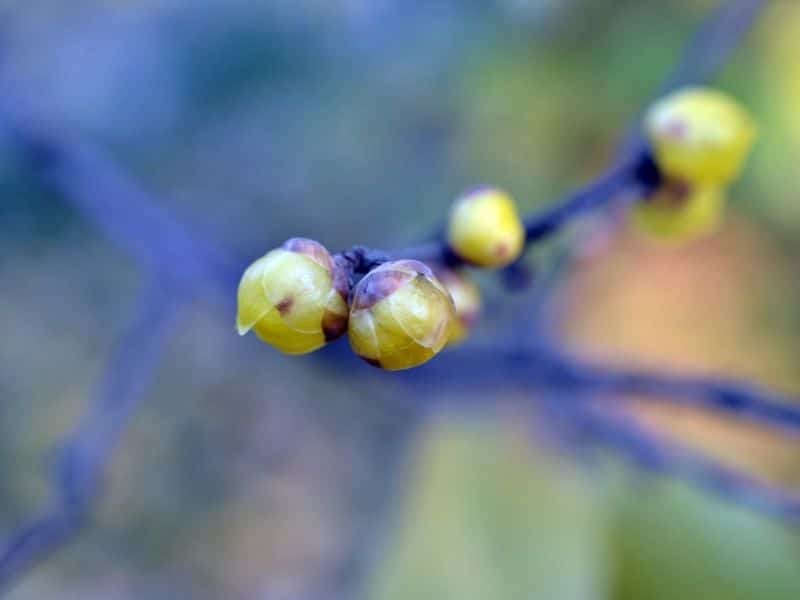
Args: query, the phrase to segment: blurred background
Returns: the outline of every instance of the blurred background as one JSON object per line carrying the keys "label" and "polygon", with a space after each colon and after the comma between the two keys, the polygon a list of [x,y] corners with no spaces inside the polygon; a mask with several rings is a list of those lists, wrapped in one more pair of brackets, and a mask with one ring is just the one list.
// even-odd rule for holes
{"label": "blurred background", "polygon": [[[90,524],[80,537],[31,574],[9,594],[16,599],[407,599],[796,599],[800,593],[800,531],[672,481],[654,478],[609,455],[585,465],[558,446],[536,390],[513,380],[474,388],[459,386],[458,352],[533,335],[531,294],[509,295],[493,277],[481,276],[487,314],[470,341],[447,358],[454,367],[436,385],[373,370],[348,354],[345,341],[314,355],[292,359],[233,331],[233,306],[201,299],[184,306],[156,377],[119,448]],[[469,186],[489,182],[510,190],[525,212],[544,205],[599,173],[714,1],[710,0],[488,0],[484,1],[294,0],[191,2],[187,0],[0,1],[0,67],[2,87],[25,97],[52,122],[101,146],[193,230],[250,260],[290,236],[314,237],[334,251],[357,243],[392,249],[427,236],[441,222],[453,197]],[[751,108],[761,132],[745,176],[731,191],[729,216],[722,230],[707,240],[680,247],[654,245],[623,228],[613,239],[588,227],[573,240],[580,252],[545,309],[565,343],[577,353],[610,362],[744,377],[800,397],[800,200],[794,175],[800,156],[800,2],[775,0],[717,82]],[[51,497],[50,470],[58,444],[78,423],[112,348],[128,324],[145,274],[138,265],[32,174],[9,136],[0,138],[0,539],[37,512]],[[638,419],[761,478],[800,490],[800,445],[764,430],[685,410],[630,401]],[[551,248],[534,251],[531,262],[545,268]]]}

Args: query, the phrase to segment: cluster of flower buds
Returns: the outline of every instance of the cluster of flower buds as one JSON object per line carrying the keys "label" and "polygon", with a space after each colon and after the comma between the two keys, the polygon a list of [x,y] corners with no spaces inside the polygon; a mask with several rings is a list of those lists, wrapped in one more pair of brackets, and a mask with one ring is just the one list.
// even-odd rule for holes
{"label": "cluster of flower buds", "polygon": [[[371,269],[351,288],[355,267],[342,256],[335,259],[320,243],[295,237],[256,261],[243,273],[238,292],[237,328],[241,336],[252,330],[262,340],[288,354],[306,354],[347,333],[354,352],[371,364],[389,370],[401,370],[424,364],[448,345],[461,341],[473,326],[481,310],[480,290],[461,273],[436,264],[437,272],[418,260],[385,261]],[[633,208],[632,219],[644,231],[663,238],[683,239],[708,233],[717,225],[724,207],[725,189],[739,173],[755,137],[755,127],[745,109],[721,92],[699,88],[679,91],[657,102],[646,115],[645,127],[663,183]],[[511,196],[496,188],[481,187],[462,195],[452,206],[447,227],[447,241],[450,252],[464,263],[485,268],[503,268],[518,259],[525,246],[525,229]]]}
{"label": "cluster of flower buds", "polygon": [[[241,336],[252,330],[260,339],[291,355],[312,352],[347,332],[354,352],[371,364],[392,371],[423,365],[446,346],[461,341],[475,323],[481,308],[480,290],[461,273],[438,266],[436,275],[428,265],[412,259],[378,263],[351,288],[352,266],[342,257],[333,258],[319,242],[295,237],[256,261],[243,273],[238,292],[237,328]],[[709,233],[717,224],[724,207],[725,187],[737,177],[755,137],[755,126],[744,108],[720,92],[698,88],[679,91],[657,102],[647,114],[645,126],[662,179],[662,184],[633,208],[632,219],[644,231],[663,238],[683,239]],[[525,229],[511,196],[496,188],[481,187],[462,195],[452,206],[447,227],[447,241],[450,251],[464,263],[486,268],[501,268],[517,260],[525,247]]]}
{"label": "cluster of flower buds", "polygon": [[635,206],[632,213],[633,222],[646,232],[661,238],[682,240],[709,233],[716,228],[724,211],[726,188],[739,175],[756,135],[756,127],[746,110],[733,99],[719,91],[703,88],[691,88],[678,91],[655,103],[645,116],[645,129],[653,150],[656,163],[663,178],[663,184]]}
{"label": "cluster of flower buds", "polygon": [[[257,260],[246,269],[239,284],[237,326],[240,336],[253,331],[261,340],[288,354],[308,354],[347,333],[354,352],[370,364],[388,370],[410,369],[428,361],[446,346],[463,340],[476,322],[481,310],[481,296],[478,287],[462,272],[436,265],[436,273],[429,266],[416,260],[385,261],[371,269],[351,288],[347,260],[334,259],[324,246],[313,240],[294,237]],[[504,267],[519,257],[524,245],[525,231],[512,199],[500,190],[486,187],[474,190],[457,199],[451,211],[448,229],[450,250],[466,263],[489,268]]]}
{"label": "cluster of flower buds", "polygon": [[354,352],[372,365],[388,370],[408,369],[427,362],[447,345],[463,339],[480,312],[480,292],[463,274],[443,268],[437,276],[425,263],[414,260],[401,260],[382,263],[366,273],[351,291],[348,274],[321,244],[313,240],[294,238],[252,263],[243,274],[238,291],[237,329],[240,335],[253,331],[261,340],[288,354],[303,354],[311,352],[347,333]]}

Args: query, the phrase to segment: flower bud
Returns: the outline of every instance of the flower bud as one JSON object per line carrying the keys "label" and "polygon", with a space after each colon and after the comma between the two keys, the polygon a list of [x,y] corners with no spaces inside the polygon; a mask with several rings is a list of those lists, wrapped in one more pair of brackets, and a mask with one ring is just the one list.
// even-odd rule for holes
{"label": "flower bud", "polygon": [[351,345],[355,353],[371,364],[389,370],[401,370],[421,365],[437,354],[447,342],[450,325],[454,317],[454,307],[452,299],[428,266],[416,260],[401,260],[382,264],[368,273],[355,287],[352,297],[348,331]]}
{"label": "flower bud", "polygon": [[712,233],[721,222],[725,203],[724,189],[710,185],[701,185],[691,186],[685,183],[672,180],[664,183],[649,196],[632,207],[631,220],[639,230],[654,237],[672,241],[684,241]]}
{"label": "flower bud", "polygon": [[448,228],[448,241],[452,250],[463,259],[478,266],[495,268],[507,265],[518,258],[523,248],[525,232],[513,200],[504,192],[495,188],[483,187],[470,192],[457,199],[451,210]]}
{"label": "flower bud", "polygon": [[727,184],[737,177],[755,138],[756,127],[747,111],[733,99],[721,92],[704,88],[689,88],[671,94],[657,102],[650,108],[645,119],[645,129],[653,147],[657,164],[665,177],[686,181],[693,184],[716,185]]}
{"label": "flower bud", "polygon": [[477,285],[462,272],[449,269],[444,269],[435,273],[454,301],[455,317],[452,321],[447,344],[453,345],[464,339],[478,320],[482,307],[482,302],[480,290]]}
{"label": "flower bud", "polygon": [[288,354],[302,354],[310,352],[339,337],[346,331],[348,314],[347,301],[348,288],[346,274],[335,263],[328,251],[316,241],[293,237],[279,248],[271,251],[250,265],[243,274],[238,290],[237,330],[242,336],[252,329],[261,340]]}

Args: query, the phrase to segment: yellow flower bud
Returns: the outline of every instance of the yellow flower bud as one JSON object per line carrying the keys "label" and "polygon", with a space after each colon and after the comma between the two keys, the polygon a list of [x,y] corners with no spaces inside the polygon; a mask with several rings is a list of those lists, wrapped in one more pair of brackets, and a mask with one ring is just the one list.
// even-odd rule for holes
{"label": "yellow flower bud", "polygon": [[464,260],[479,266],[495,268],[508,265],[519,257],[524,245],[525,231],[512,198],[504,192],[494,188],[484,187],[475,190],[459,198],[452,207],[449,219],[448,234],[448,242],[453,251]]}
{"label": "yellow flower bud", "polygon": [[328,251],[316,241],[293,237],[279,248],[271,251],[250,265],[243,274],[238,290],[237,330],[242,336],[252,329],[261,340],[288,354],[303,354],[318,349],[326,343],[341,336],[347,329],[348,308],[346,300],[348,292],[346,275],[335,263]]}
{"label": "yellow flower bud", "polygon": [[687,181],[692,184],[719,185],[729,183],[738,176],[756,135],[756,127],[747,111],[733,99],[721,92],[704,88],[690,88],[673,93],[655,103],[648,112],[645,119],[645,128],[654,150],[657,165],[666,177]]}
{"label": "yellow flower bud", "polygon": [[451,322],[454,318],[454,307],[452,299],[430,269],[421,262],[413,260],[401,260],[382,264],[368,273],[355,287],[352,298],[348,330],[351,345],[355,353],[371,364],[389,370],[399,370],[418,366],[428,361],[442,349],[446,343]]}
{"label": "yellow flower bud", "polygon": [[447,344],[453,345],[463,340],[478,320],[482,307],[482,302],[480,290],[476,284],[463,273],[448,268],[435,273],[454,301],[455,317],[452,321]]}
{"label": "yellow flower bud", "polygon": [[721,222],[725,203],[724,188],[710,185],[691,186],[682,182],[667,181],[648,197],[634,206],[631,212],[631,220],[638,229],[656,238],[673,241],[684,241],[712,233]]}

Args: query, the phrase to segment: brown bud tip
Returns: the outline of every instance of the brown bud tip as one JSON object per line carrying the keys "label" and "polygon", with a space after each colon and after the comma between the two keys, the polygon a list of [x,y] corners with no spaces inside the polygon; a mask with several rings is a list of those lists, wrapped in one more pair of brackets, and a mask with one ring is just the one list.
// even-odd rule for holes
{"label": "brown bud tip", "polygon": [[400,260],[382,264],[371,271],[362,279],[352,300],[352,308],[356,310],[367,309],[389,296],[419,275],[433,277],[432,271],[421,262],[413,260]]}
{"label": "brown bud tip", "polygon": [[318,264],[333,274],[335,269],[334,261],[326,248],[317,241],[305,238],[291,238],[282,245],[282,249],[292,252],[308,256]]}

